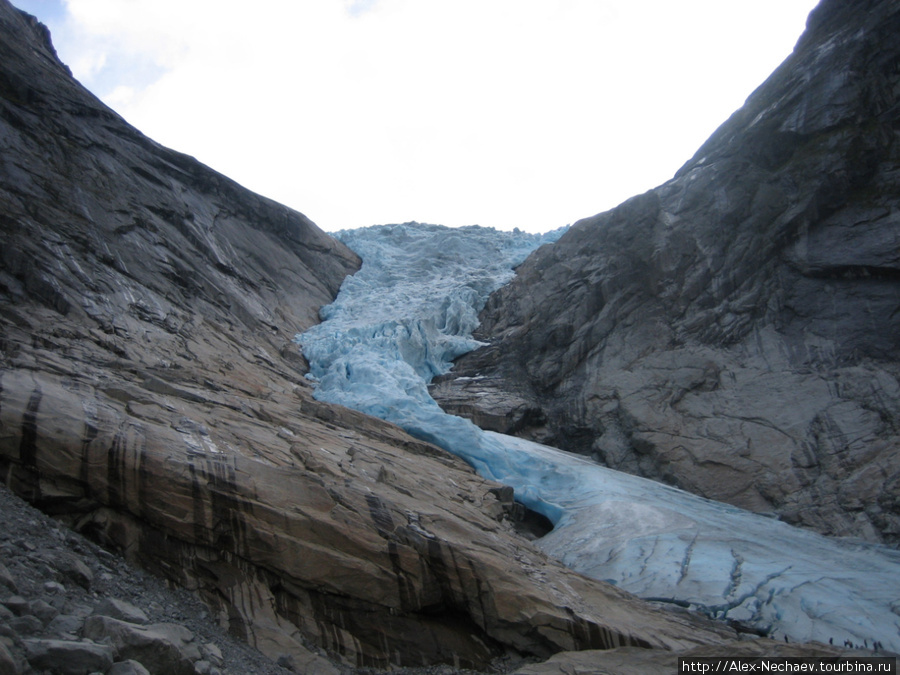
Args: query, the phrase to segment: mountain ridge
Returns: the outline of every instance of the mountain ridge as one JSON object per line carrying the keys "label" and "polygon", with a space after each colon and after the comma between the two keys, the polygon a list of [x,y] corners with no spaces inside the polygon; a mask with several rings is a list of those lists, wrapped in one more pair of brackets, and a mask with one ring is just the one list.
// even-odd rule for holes
{"label": "mountain ridge", "polygon": [[849,3],[825,0],[814,10],[793,54],[668,182],[605,213],[578,222],[558,242],[538,250],[517,271],[517,278],[489,299],[477,337],[491,345],[458,359],[453,372],[433,384],[433,396],[449,411],[465,415],[485,426],[591,456],[608,465],[829,534],[897,544],[900,531],[900,384],[896,229],[898,204],[892,196],[898,165],[897,51],[891,37],[900,27],[900,13],[892,2]]}

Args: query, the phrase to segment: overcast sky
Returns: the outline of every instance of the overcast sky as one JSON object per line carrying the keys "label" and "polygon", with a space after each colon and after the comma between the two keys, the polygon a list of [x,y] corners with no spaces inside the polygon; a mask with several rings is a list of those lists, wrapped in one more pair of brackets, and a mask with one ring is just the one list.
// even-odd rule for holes
{"label": "overcast sky", "polygon": [[608,209],[669,179],[700,145],[790,53],[816,0],[252,0],[11,0],[49,25],[59,54],[81,82],[145,134],[167,146],[192,155],[249,188],[305,213],[326,230],[412,220],[456,226],[473,224],[546,231]]}

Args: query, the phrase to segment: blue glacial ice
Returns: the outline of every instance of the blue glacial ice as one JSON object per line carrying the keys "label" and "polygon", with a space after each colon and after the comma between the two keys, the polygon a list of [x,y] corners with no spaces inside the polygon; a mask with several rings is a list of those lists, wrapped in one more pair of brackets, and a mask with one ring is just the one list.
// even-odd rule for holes
{"label": "blue glacial ice", "polygon": [[514,487],[518,501],[550,518],[555,529],[536,543],[544,550],[576,570],[644,597],[691,606],[718,618],[737,620],[790,641],[881,642],[885,649],[900,652],[900,551],[846,540],[832,539],[648,480],[610,470],[586,459],[519,439],[482,431],[467,420],[445,414],[427,393],[429,379],[448,371],[454,358],[480,345],[470,337],[489,293],[511,280],[514,267],[539,245],[559,237],[561,231],[542,236],[476,227],[454,229],[429,225],[407,224],[364,228],[340,233],[339,238],[364,259],[360,272],[346,280],[335,302],[322,310],[323,322],[297,338],[310,364],[318,399],[350,407],[396,423],[417,437],[431,441],[466,460],[483,476]]}

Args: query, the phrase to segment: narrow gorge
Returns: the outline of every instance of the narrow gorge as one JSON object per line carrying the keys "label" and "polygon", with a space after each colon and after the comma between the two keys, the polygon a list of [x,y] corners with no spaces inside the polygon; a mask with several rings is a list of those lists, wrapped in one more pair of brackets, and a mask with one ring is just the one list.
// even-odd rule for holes
{"label": "narrow gorge", "polygon": [[[839,655],[846,643],[900,650],[897,537],[900,532],[900,414],[897,159],[900,7],[885,0],[822,0],[792,56],[666,185],[549,236],[409,224],[329,235],[305,217],[142,135],[74,80],[39,21],[0,0],[0,481],[62,524],[206,602],[211,619],[273,660],[312,674],[404,666],[515,670],[520,674],[662,672],[684,655]],[[0,613],[0,641],[18,675],[36,671],[25,644]],[[669,551],[650,576],[637,574],[648,545]],[[608,502],[596,498],[612,474],[619,485]],[[543,530],[530,532],[522,516],[539,512]],[[402,315],[436,298],[437,313]],[[71,641],[100,645],[101,635],[74,634]],[[367,275],[377,261],[386,262],[377,286]],[[385,351],[364,352],[370,337]]]}

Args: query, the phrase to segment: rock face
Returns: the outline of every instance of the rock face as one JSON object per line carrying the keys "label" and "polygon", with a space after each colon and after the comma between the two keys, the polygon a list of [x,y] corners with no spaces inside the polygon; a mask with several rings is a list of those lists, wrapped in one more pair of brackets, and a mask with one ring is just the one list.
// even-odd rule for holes
{"label": "rock face", "polygon": [[[462,462],[382,421],[312,400],[303,360],[290,339],[311,324],[359,260],[301,215],[244,190],[190,158],[163,148],[138,133],[79,86],[56,59],[45,28],[0,0],[0,229],[0,476],[15,492],[65,522],[206,599],[219,622],[272,657],[306,672],[334,672],[335,667],[306,648],[310,643],[351,665],[448,663],[481,666],[506,653],[545,656],[563,650],[625,646],[674,649],[721,642],[733,633],[685,614],[666,613],[549,560],[516,534],[507,517],[513,506],[502,486],[480,479]],[[113,658],[145,662],[154,657],[134,645],[160,630],[135,628],[129,619],[110,617],[84,622],[90,636],[116,634]]]}
{"label": "rock face", "polygon": [[[112,675],[140,675],[144,673],[175,673],[190,661],[190,672],[224,675],[253,672],[268,675],[286,675],[289,671],[281,668],[250,647],[218,630],[206,617],[205,607],[187,591],[168,589],[162,581],[130,565],[29,506],[0,485],[0,506],[4,526],[0,534],[0,673],[14,675],[41,672],[84,674],[102,672]],[[92,627],[114,625],[116,630],[92,631]],[[146,607],[146,612],[133,603]]]}
{"label": "rock face", "polygon": [[433,395],[447,410],[467,415],[479,424],[589,455],[611,467],[632,472],[826,533],[896,543],[900,540],[900,203],[896,189],[900,166],[900,44],[893,38],[900,29],[900,8],[896,2],[825,0],[811,15],[807,30],[788,59],[669,182],[614,209],[575,224],[557,243],[540,248],[519,268],[516,280],[492,296],[482,315],[481,338],[491,344],[458,360],[454,373],[433,385]]}

